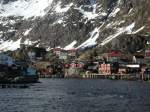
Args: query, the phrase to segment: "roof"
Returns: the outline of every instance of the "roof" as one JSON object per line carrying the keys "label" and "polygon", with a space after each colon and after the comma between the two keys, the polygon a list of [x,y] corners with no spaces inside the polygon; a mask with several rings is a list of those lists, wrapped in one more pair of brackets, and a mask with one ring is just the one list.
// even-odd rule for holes
{"label": "roof", "polygon": [[114,57],[122,56],[120,55],[122,54],[121,51],[110,50],[112,51],[109,53],[109,56]]}
{"label": "roof", "polygon": [[133,68],[139,68],[141,66],[138,64],[129,64],[125,66],[128,66],[126,67]]}

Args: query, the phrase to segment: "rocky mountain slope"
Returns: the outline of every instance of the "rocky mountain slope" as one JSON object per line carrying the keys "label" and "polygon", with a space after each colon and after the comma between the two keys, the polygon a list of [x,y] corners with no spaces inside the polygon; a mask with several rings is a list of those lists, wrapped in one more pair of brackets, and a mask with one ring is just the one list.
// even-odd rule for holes
{"label": "rocky mountain slope", "polygon": [[118,48],[124,51],[131,52],[135,52],[145,48],[146,44],[150,42],[150,9],[149,11],[150,4],[149,0],[2,0],[0,4],[0,50],[14,50],[20,47],[20,43],[39,46],[43,46],[47,48],[57,47],[59,46],[66,49],[77,48],[84,49],[84,48],[96,46],[102,49],[104,48],[108,49],[113,48]]}

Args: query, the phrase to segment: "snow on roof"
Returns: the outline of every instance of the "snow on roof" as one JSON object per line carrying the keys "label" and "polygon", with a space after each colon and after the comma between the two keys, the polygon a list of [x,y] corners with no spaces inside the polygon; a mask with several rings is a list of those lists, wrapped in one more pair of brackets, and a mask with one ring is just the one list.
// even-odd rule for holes
{"label": "snow on roof", "polygon": [[10,2],[7,4],[2,4],[1,2],[0,7],[0,16],[8,17],[9,16],[22,16],[26,19],[32,17],[39,16],[43,16],[47,13],[46,9],[50,6],[53,0],[16,0],[18,1]]}
{"label": "snow on roof", "polygon": [[17,49],[18,48],[20,48],[21,38],[16,41],[11,41],[13,40],[9,41],[9,40],[7,41],[3,41],[0,45],[0,50],[6,51],[10,50],[13,51]]}
{"label": "snow on roof", "polygon": [[108,43],[113,39],[124,33],[132,33],[132,31],[135,25],[135,22],[126,27],[120,28],[117,30],[115,34],[111,35],[105,39],[104,39],[100,45],[102,45],[102,46]]}
{"label": "snow on roof", "polygon": [[33,28],[30,28],[26,30],[23,35],[26,36],[29,34],[32,29]]}
{"label": "snow on roof", "polygon": [[69,5],[66,5],[63,9],[61,6],[61,2],[59,2],[56,6],[55,10],[58,14],[59,13],[67,12],[73,4],[74,3],[70,3]]}
{"label": "snow on roof", "polygon": [[99,35],[99,28],[95,28],[91,33],[91,37],[79,46],[76,48],[83,48],[93,46],[97,44],[96,40],[98,39]]}
{"label": "snow on roof", "polygon": [[77,43],[77,41],[75,39],[74,41],[65,47],[64,50],[67,50],[74,49],[74,47]]}
{"label": "snow on roof", "polygon": [[127,67],[132,68],[139,68],[141,66],[137,64],[133,65],[126,65]]}

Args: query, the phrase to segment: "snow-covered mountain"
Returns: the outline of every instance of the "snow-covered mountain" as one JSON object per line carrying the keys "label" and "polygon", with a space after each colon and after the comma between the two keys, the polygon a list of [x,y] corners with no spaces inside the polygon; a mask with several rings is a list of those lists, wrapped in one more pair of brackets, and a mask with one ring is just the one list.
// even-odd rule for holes
{"label": "snow-covered mountain", "polygon": [[150,13],[149,9],[150,5],[149,0],[2,0],[0,3],[0,50],[14,50],[20,47],[20,44],[26,44],[39,46],[43,46],[47,48],[56,47],[60,46],[67,50],[73,48],[84,48],[89,47],[96,46],[100,48],[108,48],[112,47],[119,48],[125,51],[134,52],[140,50],[144,48],[146,43],[150,41]]}
{"label": "snow-covered mountain", "polygon": [[16,0],[10,1],[12,0],[6,0],[9,2],[6,2],[5,0],[1,2],[1,9],[0,7],[1,12],[0,16],[4,17],[13,16],[17,16],[15,17],[21,16],[27,19],[31,17],[43,16],[47,13],[50,6],[53,0]]}

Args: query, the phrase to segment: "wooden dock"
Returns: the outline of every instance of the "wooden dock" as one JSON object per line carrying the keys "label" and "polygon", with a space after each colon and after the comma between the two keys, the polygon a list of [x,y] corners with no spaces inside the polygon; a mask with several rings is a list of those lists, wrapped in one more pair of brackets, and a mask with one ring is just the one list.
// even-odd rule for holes
{"label": "wooden dock", "polygon": [[95,74],[92,73],[88,74],[83,74],[81,78],[90,79],[105,79],[120,80],[150,80],[150,78],[146,77],[142,78],[144,77],[140,77],[140,74],[135,75],[127,74]]}
{"label": "wooden dock", "polygon": [[41,78],[76,78],[91,79],[104,79],[119,80],[137,80],[150,81],[150,75],[146,75],[145,73],[145,75],[137,74],[110,74],[106,73],[108,74],[97,73],[99,74],[93,73],[88,72],[88,73],[81,74],[77,75],[67,75],[64,77],[57,75],[48,75],[50,76],[46,75],[42,75],[38,77]]}

